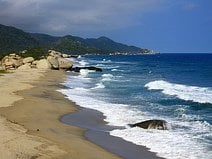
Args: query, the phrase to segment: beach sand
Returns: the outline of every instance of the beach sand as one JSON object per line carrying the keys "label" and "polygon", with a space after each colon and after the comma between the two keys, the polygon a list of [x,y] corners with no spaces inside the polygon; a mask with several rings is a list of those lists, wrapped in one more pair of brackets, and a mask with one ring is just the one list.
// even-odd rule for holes
{"label": "beach sand", "polygon": [[59,83],[63,82],[65,78],[65,73],[61,71],[54,71],[52,70],[47,72],[38,70],[30,70],[26,71],[15,71],[14,73],[10,73],[0,77],[0,85],[1,83],[0,92],[0,159],[33,159],[38,158],[43,159],[47,158],[70,159],[115,159],[119,157],[88,141],[83,137],[84,129],[64,124],[59,121],[60,117],[65,114],[76,111],[75,104],[67,99],[60,93],[56,91],[62,87]]}

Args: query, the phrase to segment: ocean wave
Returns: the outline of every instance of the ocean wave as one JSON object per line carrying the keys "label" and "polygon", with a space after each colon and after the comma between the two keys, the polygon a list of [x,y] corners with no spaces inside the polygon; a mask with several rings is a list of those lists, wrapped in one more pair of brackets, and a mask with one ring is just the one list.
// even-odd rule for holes
{"label": "ocean wave", "polygon": [[98,64],[94,66],[99,67],[101,67],[103,69],[116,69],[120,67],[121,66],[112,65]]}
{"label": "ocean wave", "polygon": [[113,65],[109,66],[105,66],[102,68],[107,69],[116,69],[120,67],[121,66],[116,66]]}
{"label": "ocean wave", "polygon": [[200,140],[199,140],[192,135],[194,134],[188,134],[182,131],[176,132],[173,130],[166,131],[154,130],[147,130],[136,127],[134,128],[129,128],[121,130],[114,130],[109,133],[113,136],[120,137],[124,139],[137,145],[141,145],[150,148],[150,151],[155,152],[159,155],[157,156],[163,157],[169,159],[181,159],[185,158],[194,159],[204,158],[205,159],[209,159],[212,157],[211,153],[208,152],[207,147],[208,145],[204,144],[200,144]]}
{"label": "ocean wave", "polygon": [[97,83],[95,87],[93,88],[90,89],[101,89],[105,88],[105,85],[102,83]]}
{"label": "ocean wave", "polygon": [[75,91],[80,91],[81,93],[84,92],[88,92],[89,90],[82,87],[77,87],[72,89]]}
{"label": "ocean wave", "polygon": [[114,72],[115,71],[119,71],[117,69],[113,69],[110,71]]}
{"label": "ocean wave", "polygon": [[102,81],[110,81],[114,79],[114,76],[111,74],[103,74],[102,77]]}
{"label": "ocean wave", "polygon": [[102,77],[108,77],[112,78],[114,76],[111,74],[103,74]]}
{"label": "ocean wave", "polygon": [[[139,106],[131,105],[127,102],[121,101],[118,104],[112,97],[110,100],[110,87],[114,85],[121,85],[125,81],[130,79],[125,77],[126,69],[123,74],[120,69],[125,69],[125,65],[124,67],[113,62],[105,60],[97,64],[96,63],[100,61],[88,61],[94,65],[94,66],[106,69],[103,74],[88,76],[90,72],[82,72],[75,77],[71,77],[67,84],[71,89],[65,89],[60,91],[65,94],[66,94],[67,98],[75,102],[82,107],[98,110],[104,114],[105,118],[104,120],[110,125],[115,126],[122,126],[126,129],[117,129],[110,132],[110,135],[116,136],[138,145],[142,145],[148,147],[151,151],[155,152],[160,156],[169,159],[179,159],[186,158],[195,159],[199,158],[210,159],[212,158],[211,150],[212,128],[210,123],[206,122],[204,117],[189,112],[189,106],[187,107],[191,102],[182,102],[183,104],[177,100],[174,106],[167,108],[173,111],[172,116],[164,116],[163,114],[155,113],[145,109],[145,106],[154,107],[158,106],[158,109],[164,109],[164,107],[160,107],[161,102],[157,105],[145,97],[142,93],[137,96],[132,97],[146,102],[141,102]],[[169,98],[176,97],[183,100],[201,103],[212,103],[212,88],[208,88],[183,85],[160,80],[147,83],[145,86],[150,90],[157,90],[165,94],[170,95]],[[150,119],[162,119],[167,121],[172,127],[168,130],[163,131],[155,130],[147,130],[136,127],[132,128],[128,127],[128,124],[132,124]],[[152,74],[153,70],[146,69],[147,73]],[[128,84],[131,82],[125,83],[123,84]],[[127,98],[124,95],[123,98]]]}
{"label": "ocean wave", "polygon": [[112,61],[111,60],[103,59],[102,62],[107,63],[111,63]]}
{"label": "ocean wave", "polygon": [[106,65],[101,64],[97,64],[94,66],[99,67],[104,67]]}
{"label": "ocean wave", "polygon": [[79,62],[80,66],[85,66],[89,64],[89,63],[83,60],[82,60],[80,61]]}
{"label": "ocean wave", "polygon": [[[159,156],[164,157],[168,159],[177,159],[186,158],[197,159],[199,158],[210,159],[211,155],[207,150],[208,145],[199,141],[206,136],[211,136],[211,126],[208,122],[195,121],[175,120],[168,118],[162,118],[171,124],[171,129],[163,131],[157,130],[147,130],[135,127],[136,128],[131,128],[127,126],[128,124],[135,123],[149,119],[156,119],[161,118],[149,113],[140,111],[137,108],[130,105],[118,104],[107,102],[102,99],[98,99],[97,95],[88,89],[84,88],[76,87],[73,89],[64,89],[59,91],[63,93],[67,96],[67,98],[73,101],[78,105],[82,107],[93,109],[97,110],[103,113],[106,118],[104,119],[109,125],[116,126],[124,126],[127,128],[121,130],[117,129],[110,132],[110,135],[116,136],[124,139],[138,145],[142,145],[148,147],[151,151],[156,152]],[[177,112],[183,114],[185,113],[185,109],[176,109]],[[114,77],[110,74],[104,74],[103,77]]]}
{"label": "ocean wave", "polygon": [[81,69],[80,71],[80,75],[84,77],[85,77],[91,72],[96,72],[93,70]]}
{"label": "ocean wave", "polygon": [[[75,102],[76,104],[86,108],[93,109],[97,110],[103,113],[106,118],[104,119],[109,125],[116,126],[126,126],[130,123],[133,123],[137,121],[144,120],[143,116],[142,116],[144,113],[130,109],[128,105],[120,104],[109,103],[104,101],[93,98],[89,91],[84,89],[79,88],[78,87],[76,92],[76,89],[67,89],[59,90],[59,91],[67,96],[67,98]],[[116,112],[118,113],[113,113]]]}
{"label": "ocean wave", "polygon": [[113,72],[124,72],[124,70],[122,70],[114,68],[115,69],[110,70]]}
{"label": "ocean wave", "polygon": [[155,81],[147,83],[145,86],[146,87],[150,90],[161,90],[163,94],[172,95],[178,97],[178,98],[183,100],[196,102],[201,103],[208,103],[212,104],[212,89],[208,87],[203,87],[191,86],[179,84],[172,83],[165,81],[161,80],[157,80],[159,81]]}

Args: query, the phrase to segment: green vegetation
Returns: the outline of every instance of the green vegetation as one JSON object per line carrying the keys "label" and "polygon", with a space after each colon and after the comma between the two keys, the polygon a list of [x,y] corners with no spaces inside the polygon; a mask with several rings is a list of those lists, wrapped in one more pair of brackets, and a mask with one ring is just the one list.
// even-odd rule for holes
{"label": "green vegetation", "polygon": [[[57,37],[44,34],[30,33],[28,33],[14,27],[5,26],[0,24],[0,53],[8,53],[17,52],[25,50],[29,50],[28,53],[33,55],[33,57],[39,58],[41,54],[45,50],[52,49],[66,53],[82,54],[89,53],[104,53],[123,52],[144,53],[143,51],[147,52],[150,50],[146,49],[142,49],[134,46],[130,46],[123,44],[115,42],[112,40],[106,37],[101,37],[96,39],[92,38],[88,39],[84,39],[79,37],[69,35],[67,36],[61,37]],[[34,51],[39,54],[38,56],[34,55],[35,54],[31,52]],[[38,49],[39,48],[43,48],[44,50]]]}
{"label": "green vegetation", "polygon": [[0,59],[1,61],[4,57],[8,55],[7,53],[3,53],[1,54],[0,55]]}
{"label": "green vegetation", "polygon": [[31,35],[13,27],[8,27],[1,25],[0,26],[0,52],[6,53],[10,52],[16,52],[18,51],[27,49],[31,47],[36,46],[38,45],[38,41],[35,40]]}
{"label": "green vegetation", "polygon": [[[44,48],[38,47],[33,47],[27,50],[21,51],[23,52],[15,53],[21,56],[22,57],[32,57],[36,60],[42,59],[42,57],[46,57],[48,54],[48,50]],[[0,56],[0,62],[6,55],[7,57],[8,53],[1,53]]]}
{"label": "green vegetation", "polygon": [[32,57],[36,60],[42,59],[42,58],[47,56],[48,54],[48,50],[40,47],[34,47],[29,49],[25,51],[24,51],[21,53],[18,54],[22,57]]}
{"label": "green vegetation", "polygon": [[3,74],[8,73],[4,70],[0,70],[0,76]]}
{"label": "green vegetation", "polygon": [[61,51],[67,53],[81,54],[86,53],[90,53],[99,52],[99,50],[94,47],[90,46],[85,46],[80,43],[82,42],[76,41],[68,37],[63,37],[65,38],[61,38],[53,48],[53,49]]}

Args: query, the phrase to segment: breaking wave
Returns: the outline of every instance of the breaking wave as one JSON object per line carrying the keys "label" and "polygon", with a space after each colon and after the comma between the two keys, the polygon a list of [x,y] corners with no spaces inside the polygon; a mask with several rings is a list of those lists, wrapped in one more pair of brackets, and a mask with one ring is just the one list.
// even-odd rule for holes
{"label": "breaking wave", "polygon": [[165,81],[161,80],[157,80],[159,81],[155,81],[147,83],[145,86],[146,87],[150,90],[161,90],[162,93],[169,95],[175,96],[178,98],[183,100],[196,102],[201,103],[208,103],[212,104],[212,89],[209,87],[203,87],[191,86],[179,84],[172,83]]}

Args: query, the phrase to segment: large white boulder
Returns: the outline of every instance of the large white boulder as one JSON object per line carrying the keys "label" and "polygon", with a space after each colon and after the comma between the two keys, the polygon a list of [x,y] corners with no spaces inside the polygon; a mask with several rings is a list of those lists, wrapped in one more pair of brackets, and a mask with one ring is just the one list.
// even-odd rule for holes
{"label": "large white boulder", "polygon": [[12,56],[6,56],[2,59],[1,63],[2,61],[2,67],[5,69],[15,69],[23,64],[22,61],[22,59],[17,59],[14,55],[14,59]]}
{"label": "large white boulder", "polygon": [[32,65],[36,65],[38,61],[39,60],[36,60],[32,62]]}
{"label": "large white boulder", "polygon": [[19,67],[18,66],[18,70],[24,70],[31,69],[31,64],[29,63],[27,63],[23,65]]}
{"label": "large white boulder", "polygon": [[59,66],[60,69],[68,69],[72,67],[74,63],[72,61],[62,58],[58,58]]}
{"label": "large white boulder", "polygon": [[62,53],[57,51],[51,50],[48,51],[49,56],[56,57],[61,57],[62,55]]}
{"label": "large white boulder", "polygon": [[67,54],[62,54],[62,57],[65,58],[70,58],[72,56]]}
{"label": "large white boulder", "polygon": [[58,57],[48,56],[47,59],[50,64],[51,64],[52,68],[57,69],[59,69],[59,66]]}
{"label": "large white boulder", "polygon": [[36,67],[39,69],[51,69],[51,64],[47,61],[49,60],[44,59],[40,59],[42,60],[37,61]]}
{"label": "large white boulder", "polygon": [[11,63],[12,62],[14,67],[16,68],[22,65],[23,64],[22,60],[10,59]]}
{"label": "large white boulder", "polygon": [[12,61],[5,61],[7,62],[3,63],[3,65],[8,66],[12,65],[11,66],[14,64],[13,63]]}
{"label": "large white boulder", "polygon": [[26,63],[31,63],[35,60],[34,59],[33,57],[27,57],[23,59],[23,63],[25,64]]}

